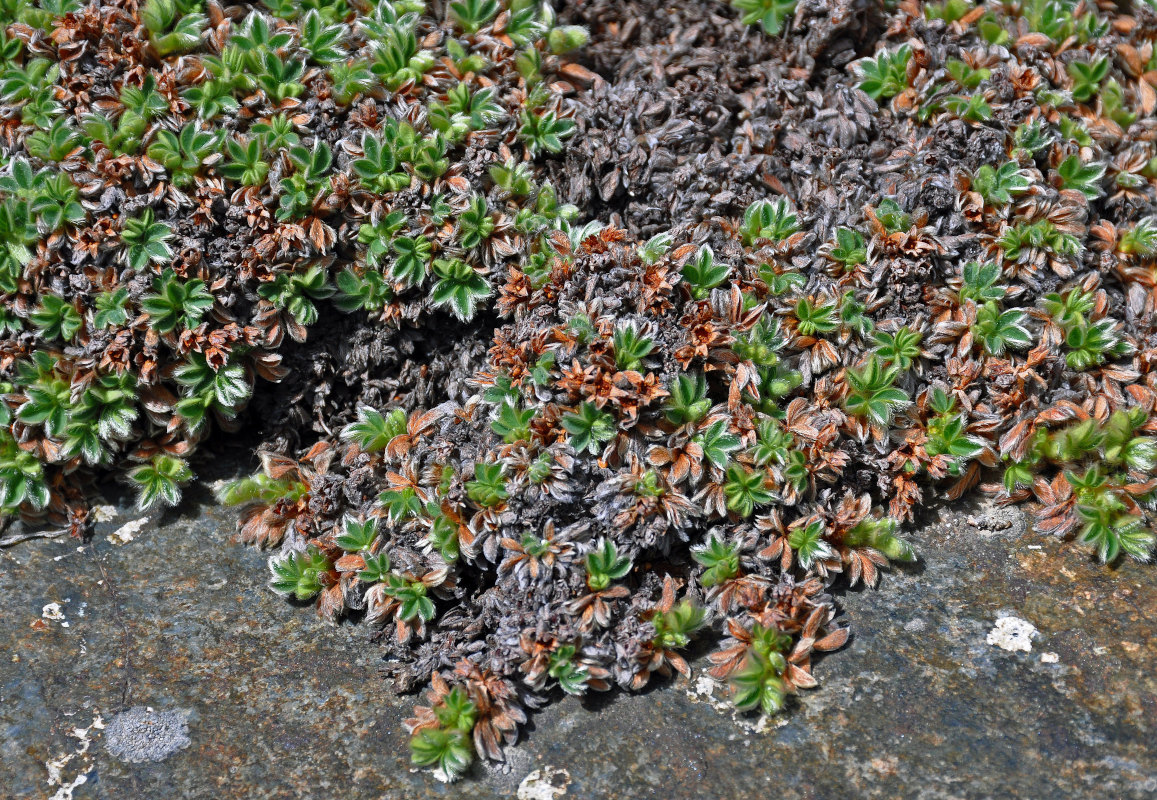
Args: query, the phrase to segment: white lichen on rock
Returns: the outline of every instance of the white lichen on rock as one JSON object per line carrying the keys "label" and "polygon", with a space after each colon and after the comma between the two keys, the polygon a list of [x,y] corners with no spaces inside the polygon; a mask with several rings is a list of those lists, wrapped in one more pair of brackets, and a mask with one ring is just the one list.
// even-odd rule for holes
{"label": "white lichen on rock", "polygon": [[1032,640],[1040,633],[1029,621],[1010,615],[998,617],[994,628],[987,634],[987,643],[1011,652],[1030,652],[1032,648]]}
{"label": "white lichen on rock", "polygon": [[571,780],[569,772],[564,769],[548,766],[533,771],[524,778],[517,789],[517,800],[554,800],[565,795]]}
{"label": "white lichen on rock", "polygon": [[107,539],[110,543],[121,545],[126,544],[134,540],[135,536],[142,530],[149,521],[149,517],[145,517],[128,522],[109,535]]}
{"label": "white lichen on rock", "polygon": [[[93,739],[106,727],[99,713],[94,712],[93,720],[87,728],[75,727],[67,734],[78,740],[77,748],[45,763],[48,786],[57,789],[49,800],[72,800],[74,791],[88,781],[93,762],[89,752]],[[65,770],[75,759],[80,759],[80,763],[74,767],[75,773],[70,777],[66,777]]]}

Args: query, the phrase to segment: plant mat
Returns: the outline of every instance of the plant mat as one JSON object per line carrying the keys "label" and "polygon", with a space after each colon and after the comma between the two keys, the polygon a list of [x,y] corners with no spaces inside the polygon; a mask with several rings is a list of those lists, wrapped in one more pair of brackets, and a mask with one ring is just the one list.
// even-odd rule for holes
{"label": "plant mat", "polygon": [[[1039,530],[1081,538],[1101,561],[1149,557],[1154,543],[1155,381],[1154,10],[1048,0],[998,3],[573,2],[552,11],[529,3],[274,4],[258,9],[151,2],[144,15],[120,5],[17,10],[0,90],[13,106],[6,213],[25,227],[9,224],[3,353],[7,438],[0,439],[6,508],[85,530],[83,476],[126,467],[143,503],[177,501],[194,447],[230,426],[259,431],[262,471],[222,489],[222,501],[242,506],[241,539],[277,550],[270,563],[273,589],[375,626],[394,687],[429,692],[409,723],[414,761],[456,776],[477,756],[499,761],[534,709],[564,693],[635,689],[688,668],[683,652],[710,642],[710,669],[740,709],[772,714],[814,681],[812,659],[847,642],[830,589],[877,582],[889,563],[916,557],[901,530],[928,504],[979,492],[1033,505]],[[149,41],[129,54],[96,32],[99,20]],[[253,86],[238,76],[237,64],[261,72]]]}

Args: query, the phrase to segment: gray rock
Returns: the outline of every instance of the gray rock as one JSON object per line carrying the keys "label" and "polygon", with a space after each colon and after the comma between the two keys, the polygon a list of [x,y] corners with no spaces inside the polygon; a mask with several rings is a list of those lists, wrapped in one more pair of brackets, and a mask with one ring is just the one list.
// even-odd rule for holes
{"label": "gray rock", "polygon": [[[553,791],[565,799],[832,798],[1151,798],[1157,790],[1157,672],[1157,585],[1152,567],[1125,562],[1108,569],[1092,562],[1083,547],[1023,531],[1022,520],[992,537],[965,522],[983,511],[977,505],[941,515],[909,535],[922,556],[918,566],[890,571],[876,590],[837,591],[854,633],[849,646],[820,660],[813,670],[821,686],[794,699],[785,713],[769,721],[735,714],[726,703],[726,689],[704,679],[702,652],[693,662],[695,680],[672,682],[641,695],[610,694],[581,701],[569,697],[537,714],[504,771],[476,766],[465,780],[447,785],[410,766],[403,721],[419,697],[395,697],[379,670],[379,655],[365,625],[326,626],[309,610],[280,599],[266,588],[265,554],[232,543],[234,512],[190,503],[178,512],[152,516],[129,540],[111,534],[142,516],[119,506],[119,516],[101,523],[89,545],[66,539],[28,541],[0,552],[0,796],[4,800],[201,798],[254,800],[334,796],[402,800],[432,797],[486,800]],[[1038,629],[1031,651],[1005,651],[985,641],[1000,614],[1014,614]],[[121,760],[165,751],[164,760]],[[190,728],[159,723],[177,714]]]}

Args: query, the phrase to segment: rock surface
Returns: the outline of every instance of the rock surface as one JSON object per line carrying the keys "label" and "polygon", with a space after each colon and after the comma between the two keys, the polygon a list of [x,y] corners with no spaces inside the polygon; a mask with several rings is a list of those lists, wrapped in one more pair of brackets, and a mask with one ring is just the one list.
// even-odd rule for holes
{"label": "rock surface", "polygon": [[[325,627],[309,609],[294,607],[265,589],[265,555],[232,543],[233,516],[202,494],[175,511],[142,519],[123,502],[88,544],[66,538],[33,540],[0,550],[0,788],[4,799],[369,797],[378,798],[699,798],[1145,798],[1157,794],[1157,675],[1157,582],[1152,567],[1125,562],[1110,570],[1091,563],[1084,550],[1027,532],[1020,513],[977,507],[941,512],[911,536],[923,558],[916,567],[886,575],[880,588],[840,596],[855,634],[850,645],[816,665],[820,688],[802,696],[778,719],[736,718],[703,672],[638,696],[611,694],[583,703],[571,698],[542,712],[511,754],[507,773],[476,765],[467,780],[450,786],[410,767],[402,721],[415,699],[395,697],[379,674],[377,650],[364,626]],[[1006,650],[988,640],[1001,619],[1019,619],[1037,629],[1021,649]],[[163,741],[118,742],[128,723],[161,724]],[[129,751],[161,760],[124,761]]]}

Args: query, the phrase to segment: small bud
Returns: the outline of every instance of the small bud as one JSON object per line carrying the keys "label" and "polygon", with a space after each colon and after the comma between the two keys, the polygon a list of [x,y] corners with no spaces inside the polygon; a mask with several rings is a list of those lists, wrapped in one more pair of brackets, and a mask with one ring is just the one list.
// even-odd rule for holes
{"label": "small bud", "polygon": [[553,54],[560,55],[570,52],[585,45],[589,39],[589,34],[587,30],[579,26],[561,26],[551,30],[548,36],[548,45]]}

